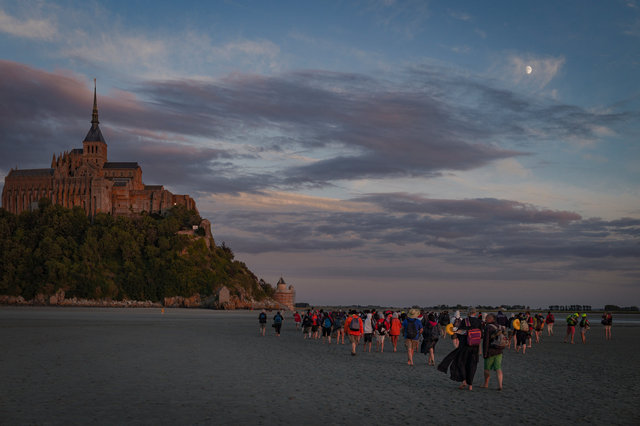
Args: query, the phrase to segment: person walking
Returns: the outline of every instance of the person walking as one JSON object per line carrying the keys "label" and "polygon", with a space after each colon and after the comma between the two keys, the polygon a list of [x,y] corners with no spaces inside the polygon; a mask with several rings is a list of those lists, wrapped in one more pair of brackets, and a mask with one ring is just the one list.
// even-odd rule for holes
{"label": "person walking", "polygon": [[483,338],[484,377],[484,381],[483,388],[489,388],[490,374],[491,371],[496,371],[498,386],[498,390],[502,391],[503,383],[503,374],[501,366],[503,355],[503,351],[506,344],[506,337],[502,338],[499,335],[507,332],[505,327],[496,323],[496,318],[493,314],[489,313],[485,320],[486,323]]}
{"label": "person walking", "polygon": [[405,345],[407,349],[408,361],[409,366],[414,366],[413,356],[418,347],[419,340],[423,330],[422,323],[418,318],[421,312],[417,309],[410,309],[406,319],[404,320],[402,324],[404,332],[405,341]]}
{"label": "person walking", "polygon": [[422,321],[423,329],[423,340],[421,346],[421,353],[427,354],[427,366],[435,366],[434,350],[440,336],[440,329],[439,324],[436,320],[434,313],[430,313],[424,316]]}
{"label": "person walking", "polygon": [[578,313],[575,313],[570,315],[566,317],[567,328],[567,332],[564,341],[564,343],[566,343],[570,336],[570,344],[574,344],[575,327],[577,326],[579,316]]}
{"label": "person walking", "polygon": [[260,313],[258,319],[259,319],[260,333],[264,337],[266,332],[266,328],[267,316],[265,310],[263,309]]}
{"label": "person walking", "polygon": [[516,347],[515,345],[516,352],[520,352],[520,349],[522,349],[523,356],[526,352],[527,344],[527,340],[529,337],[530,330],[529,329],[529,324],[527,320],[526,314],[519,313],[517,320],[514,326],[516,329]]}
{"label": "person walking", "polygon": [[453,329],[458,334],[459,346],[447,355],[437,367],[439,371],[445,372],[449,371],[451,380],[462,382],[458,389],[465,389],[472,390],[473,382],[478,363],[480,346],[482,342],[481,333],[481,321],[476,315],[476,309],[472,307],[468,312],[468,316],[465,320],[461,322],[460,327]]}
{"label": "person walking", "polygon": [[358,316],[355,310],[351,310],[350,314],[345,323],[345,329],[350,341],[351,345],[351,355],[354,356],[356,355],[356,348],[359,342],[360,337],[363,335],[363,328],[364,328],[362,319]]}
{"label": "person walking", "polygon": [[438,319],[438,323],[440,331],[440,335],[443,339],[447,339],[446,327],[450,322],[450,317],[448,311],[449,310],[444,310],[439,314]]}
{"label": "person walking", "polygon": [[583,344],[586,344],[586,331],[590,329],[590,324],[586,313],[583,313],[579,325],[580,326],[581,338]]}
{"label": "person walking", "polygon": [[545,319],[545,323],[547,324],[547,328],[548,336],[552,336],[553,334],[553,328],[555,320],[555,318],[551,311],[548,311],[548,313]]}
{"label": "person walking", "polygon": [[333,323],[333,319],[329,311],[323,313],[323,316],[321,321],[322,331],[322,337],[324,343],[325,339],[331,345],[331,335]]}
{"label": "person walking", "polygon": [[363,342],[364,352],[372,352],[372,343],[374,327],[373,320],[373,315],[370,311],[365,311],[366,316],[365,317],[363,325],[364,325],[364,340]]}
{"label": "person walking", "polygon": [[397,345],[400,334],[401,334],[402,324],[398,317],[398,313],[394,312],[391,318],[389,332],[390,339],[393,347],[393,352],[397,352]]}
{"label": "person walking", "polygon": [[607,312],[603,313],[601,322],[604,327],[605,331],[605,339],[607,340],[611,340],[612,315],[610,312]]}
{"label": "person walking", "polygon": [[340,343],[344,345],[344,323],[345,319],[342,310],[337,311],[339,312],[334,313],[333,318],[334,322],[332,336],[334,336],[336,340],[336,344]]}
{"label": "person walking", "polygon": [[279,310],[273,318],[273,326],[275,330],[276,336],[280,336],[281,329],[283,321],[283,318]]}

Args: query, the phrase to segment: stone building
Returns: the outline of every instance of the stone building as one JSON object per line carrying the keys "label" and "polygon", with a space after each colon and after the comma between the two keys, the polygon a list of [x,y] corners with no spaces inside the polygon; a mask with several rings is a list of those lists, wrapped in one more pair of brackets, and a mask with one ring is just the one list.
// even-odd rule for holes
{"label": "stone building", "polygon": [[294,310],[295,300],[295,290],[293,285],[289,285],[288,288],[283,278],[281,277],[277,284],[275,293],[273,297],[275,301],[285,306],[290,310]]}
{"label": "stone building", "polygon": [[2,196],[2,207],[15,214],[36,208],[41,198],[48,198],[54,203],[69,208],[76,206],[82,207],[90,217],[101,212],[115,215],[134,215],[145,211],[151,213],[162,213],[175,205],[184,205],[189,209],[196,209],[195,201],[187,195],[175,195],[160,185],[145,185],[142,181],[142,170],[137,162],[109,162],[107,158],[107,144],[99,127],[96,91],[95,85],[91,126],[83,142],[83,146],[53,157],[50,168],[36,169],[11,169],[5,180]]}

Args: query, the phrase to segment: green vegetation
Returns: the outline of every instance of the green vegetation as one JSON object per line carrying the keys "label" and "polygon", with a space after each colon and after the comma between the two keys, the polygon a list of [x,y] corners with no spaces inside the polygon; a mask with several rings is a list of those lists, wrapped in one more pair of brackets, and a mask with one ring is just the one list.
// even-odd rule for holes
{"label": "green vegetation", "polygon": [[222,286],[230,287],[231,293],[238,295],[241,288],[258,300],[263,299],[269,291],[243,263],[234,259],[233,251],[225,245],[208,247],[204,238],[176,234],[180,229],[190,229],[201,222],[199,215],[180,206],[173,207],[165,216],[144,214],[135,218],[115,217],[99,213],[91,221],[80,208],[67,209],[42,199],[37,210],[14,215],[0,208],[0,294],[16,296],[32,299],[37,293],[52,294],[61,289],[70,297],[100,299],[161,301],[164,297],[181,296],[188,297],[198,293],[203,296],[211,295]]}

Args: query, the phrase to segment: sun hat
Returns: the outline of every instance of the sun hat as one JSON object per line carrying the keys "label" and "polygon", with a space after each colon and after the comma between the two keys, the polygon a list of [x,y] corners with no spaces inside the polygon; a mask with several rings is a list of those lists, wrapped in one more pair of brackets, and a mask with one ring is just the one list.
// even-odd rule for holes
{"label": "sun hat", "polygon": [[408,315],[408,317],[413,319],[418,318],[419,314],[420,316],[420,311],[417,309],[410,309]]}

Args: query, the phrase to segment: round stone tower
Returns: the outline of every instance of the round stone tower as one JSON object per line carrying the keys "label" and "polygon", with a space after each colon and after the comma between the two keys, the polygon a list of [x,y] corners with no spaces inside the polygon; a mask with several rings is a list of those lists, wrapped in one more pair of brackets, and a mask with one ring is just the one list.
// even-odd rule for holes
{"label": "round stone tower", "polygon": [[290,310],[294,310],[295,300],[295,290],[292,284],[288,286],[288,288],[283,278],[281,277],[277,284],[275,293],[274,298],[277,302],[285,306]]}

